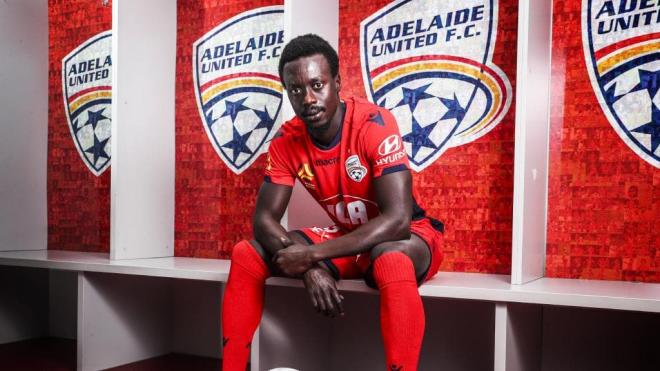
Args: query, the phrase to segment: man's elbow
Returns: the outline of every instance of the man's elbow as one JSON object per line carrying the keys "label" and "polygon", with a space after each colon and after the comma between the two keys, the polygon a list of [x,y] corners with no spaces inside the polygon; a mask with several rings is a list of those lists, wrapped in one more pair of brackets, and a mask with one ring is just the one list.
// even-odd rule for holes
{"label": "man's elbow", "polygon": [[255,213],[252,220],[253,232],[255,236],[261,234],[260,232],[264,230],[265,228],[266,222],[264,216],[260,214],[256,213]]}
{"label": "man's elbow", "polygon": [[392,238],[393,241],[406,240],[410,239],[411,235],[410,228],[411,217],[407,216],[399,216],[393,219],[391,224]]}

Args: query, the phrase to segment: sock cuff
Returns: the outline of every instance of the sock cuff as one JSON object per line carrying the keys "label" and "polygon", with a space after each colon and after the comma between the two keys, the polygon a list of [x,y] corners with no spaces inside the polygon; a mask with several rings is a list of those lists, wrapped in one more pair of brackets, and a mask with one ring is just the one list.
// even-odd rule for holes
{"label": "sock cuff", "polygon": [[237,265],[244,269],[250,275],[257,279],[264,280],[270,276],[270,271],[265,262],[252,245],[248,241],[244,240],[233,246],[231,261],[231,265]]}
{"label": "sock cuff", "polygon": [[414,267],[412,262],[408,256],[400,252],[397,251],[385,253],[376,259],[373,264],[373,276],[376,283],[379,288],[391,283],[398,282],[411,282],[416,285],[416,280]]}

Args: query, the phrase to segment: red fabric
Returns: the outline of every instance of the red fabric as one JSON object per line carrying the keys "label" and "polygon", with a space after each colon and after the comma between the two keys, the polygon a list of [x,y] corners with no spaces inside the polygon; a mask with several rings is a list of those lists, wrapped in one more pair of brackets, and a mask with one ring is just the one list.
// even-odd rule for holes
{"label": "red fabric", "polygon": [[110,168],[98,177],[89,171],[78,153],[68,126],[63,98],[62,79],[62,59],[69,53],[92,36],[112,28],[112,0],[106,6],[97,0],[79,0],[63,1],[50,0],[48,4],[49,14],[49,29],[48,144],[47,194],[48,214],[48,249],[99,252],[109,252],[110,208]]}
{"label": "red fabric", "polygon": [[[440,269],[445,271],[475,272],[509,274],[511,267],[511,255],[515,103],[515,99],[503,120],[491,132],[471,143],[447,150],[436,162],[414,177],[414,186],[428,214],[440,219],[446,224],[443,245],[444,258]],[[340,72],[342,79],[342,96],[366,97],[360,63],[360,22],[392,1],[376,0],[366,2],[361,0],[339,0],[339,42]],[[515,95],[516,78],[518,0],[499,0],[497,39],[492,60],[508,75]]]}
{"label": "red fabric", "polygon": [[581,1],[557,1],[553,2],[552,78],[548,199],[548,227],[546,263],[546,277],[660,282],[660,229],[656,227],[660,216],[660,171],[634,153],[618,136],[600,106],[590,81],[584,54],[581,24]]}
{"label": "red fabric", "polygon": [[[423,280],[424,282],[432,278],[438,271],[443,258],[441,246],[442,233],[435,229],[427,218],[411,222],[411,232],[417,235],[426,243],[430,250],[431,254],[431,260],[425,276]],[[368,269],[372,265],[369,252],[355,256],[343,257],[331,259],[332,264],[336,267],[338,275],[342,279],[350,279],[363,278]],[[326,240],[337,238],[346,234],[334,225],[326,228],[315,227],[305,228],[301,230],[313,244],[318,244]]]}
{"label": "red fabric", "polygon": [[177,45],[175,117],[176,129],[175,256],[211,258],[230,258],[232,245],[252,234],[251,217],[255,207],[257,191],[261,185],[266,156],[261,156],[242,174],[236,175],[221,161],[208,138],[197,108],[193,81],[192,62],[193,43],[217,25],[238,14],[258,7],[282,4],[282,0],[178,0],[177,5]]}
{"label": "red fabric", "polygon": [[[340,179],[343,187],[350,189],[370,188],[371,179],[382,175],[383,170],[399,165],[409,168],[407,156],[391,157],[397,153],[405,154],[396,121],[389,111],[364,100],[350,98],[345,100],[346,112],[341,135],[341,141],[348,143],[349,153],[358,154],[362,163],[371,165],[366,177],[360,183],[341,176],[345,171],[345,165],[340,156],[340,146],[336,145],[329,149],[321,149],[311,141],[303,122],[298,116],[285,123],[281,130],[281,136],[273,140],[269,149],[270,165],[265,171],[273,183],[292,186],[296,177],[300,178],[299,169],[304,164],[308,164],[313,174],[320,174],[310,182],[315,186],[306,188],[316,197],[326,198],[324,196],[336,194],[337,185],[329,179]],[[392,143],[387,149],[399,149],[385,155],[379,153],[380,144],[392,136]]]}
{"label": "red fabric", "polygon": [[[321,149],[312,142],[303,122],[297,117],[283,125],[279,135],[271,143],[266,175],[274,184],[293,185],[294,177],[298,179],[328,214],[333,221],[344,230],[351,231],[380,214],[372,181],[389,169],[409,169],[408,161],[395,119],[389,111],[361,99],[347,98],[346,103],[346,111],[339,142],[330,149]],[[357,180],[350,177],[350,168],[363,172]]]}
{"label": "red fabric", "polygon": [[[331,259],[330,258],[331,265],[330,267],[333,271],[334,278],[347,279],[357,279],[363,277],[363,273],[356,261],[358,256],[347,256]],[[307,240],[312,244],[318,244],[322,242],[343,236],[346,233],[342,231],[335,225],[323,228],[319,227],[311,227],[298,230],[305,235]]]}
{"label": "red fabric", "polygon": [[375,260],[373,273],[375,281],[380,291],[381,330],[386,354],[387,370],[393,370],[410,371],[417,370],[417,366],[424,332],[425,320],[423,305],[417,288],[414,267],[411,260],[401,252],[390,252],[382,255]]}
{"label": "red fabric", "polygon": [[265,281],[270,275],[268,268],[254,248],[248,241],[240,241],[233,249],[230,272],[225,292],[222,308],[222,324],[224,349],[223,354],[223,371],[230,371],[236,370],[245,371],[250,352],[250,346],[255,331],[260,321],[263,309],[264,293],[264,287]]}

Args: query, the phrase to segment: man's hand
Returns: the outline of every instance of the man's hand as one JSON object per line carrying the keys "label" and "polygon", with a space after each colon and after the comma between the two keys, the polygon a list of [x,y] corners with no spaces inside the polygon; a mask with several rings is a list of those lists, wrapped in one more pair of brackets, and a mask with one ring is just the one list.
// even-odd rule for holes
{"label": "man's hand", "polygon": [[313,304],[316,310],[327,316],[334,317],[338,315],[344,315],[343,305],[342,302],[344,298],[338,293],[334,278],[325,270],[317,266],[308,270],[304,275],[303,281]]}
{"label": "man's hand", "polygon": [[317,263],[313,260],[311,248],[308,246],[297,244],[287,238],[282,238],[281,241],[285,248],[277,251],[273,256],[273,262],[279,270],[287,276],[292,277],[297,277],[306,272]]}

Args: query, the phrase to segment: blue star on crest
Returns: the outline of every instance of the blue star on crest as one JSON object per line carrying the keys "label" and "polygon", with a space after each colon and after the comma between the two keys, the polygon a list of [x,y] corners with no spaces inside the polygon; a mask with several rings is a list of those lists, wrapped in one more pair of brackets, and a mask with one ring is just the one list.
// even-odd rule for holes
{"label": "blue star on crest", "polygon": [[218,118],[213,119],[213,109],[211,109],[205,114],[206,122],[209,128],[211,128],[216,121],[217,123]]}
{"label": "blue star on crest", "polygon": [[89,153],[93,155],[93,166],[96,167],[96,164],[99,158],[102,157],[109,158],[110,156],[106,153],[105,148],[106,144],[110,138],[106,138],[104,141],[99,141],[98,137],[94,134],[94,144],[83,152]]}
{"label": "blue star on crest", "polygon": [[440,98],[441,102],[445,105],[448,110],[441,119],[442,120],[455,118],[458,122],[462,121],[467,111],[461,105],[454,92],[454,99]]}
{"label": "blue star on crest", "polygon": [[412,144],[412,156],[413,160],[421,147],[426,147],[434,149],[438,148],[430,139],[430,134],[437,124],[437,122],[430,124],[423,128],[414,117],[412,119],[412,131],[408,134],[402,137],[403,141],[408,142]]}
{"label": "blue star on crest", "polygon": [[660,70],[656,71],[647,71],[640,68],[638,71],[640,82],[629,92],[633,92],[641,90],[647,90],[651,99],[653,99],[657,93],[660,88]]}
{"label": "blue star on crest", "polygon": [[616,96],[616,91],[617,83],[615,82],[606,90],[604,90],[604,98],[607,104],[610,105],[614,104],[621,96],[622,95]]}
{"label": "blue star on crest", "polygon": [[100,109],[102,110],[96,111],[92,111],[91,109],[87,111],[88,117],[88,121],[84,124],[91,124],[94,130],[95,130],[98,123],[98,122],[109,118],[105,116],[104,117],[103,112],[105,108]]}
{"label": "blue star on crest", "polygon": [[234,102],[227,100],[225,102],[226,110],[220,117],[230,116],[233,123],[235,121],[237,116],[239,112],[251,109],[242,104],[248,98],[246,97]]}
{"label": "blue star on crest", "polygon": [[633,132],[651,135],[651,153],[655,153],[656,150],[660,144],[660,109],[657,108],[655,104],[652,103],[652,116],[651,121],[634,129],[630,130]]}
{"label": "blue star on crest", "polygon": [[262,111],[255,109],[253,111],[257,116],[260,120],[256,127],[252,130],[254,130],[262,128],[266,128],[270,133],[270,131],[274,124],[274,120],[270,115],[268,111],[266,106],[265,105],[263,110],[264,111]]}
{"label": "blue star on crest", "polygon": [[253,154],[252,150],[247,146],[247,141],[251,133],[251,132],[241,135],[237,130],[236,126],[233,126],[233,139],[222,146],[224,148],[232,149],[233,153],[233,157],[232,162],[235,164],[240,153],[244,153]]}
{"label": "blue star on crest", "polygon": [[[633,132],[643,134],[651,135],[651,152],[653,155],[660,144],[660,111],[655,103],[651,102],[651,119],[649,122],[631,130]],[[629,93],[643,90],[647,91],[652,101],[660,89],[660,70],[656,71],[650,71],[639,69],[638,72],[640,81]]]}
{"label": "blue star on crest", "polygon": [[411,112],[414,112],[417,105],[419,101],[423,99],[430,98],[434,98],[434,96],[426,92],[426,89],[432,84],[430,83],[415,89],[411,89],[404,87],[402,88],[403,92],[403,98],[395,107],[403,106],[404,105],[408,105]]}

